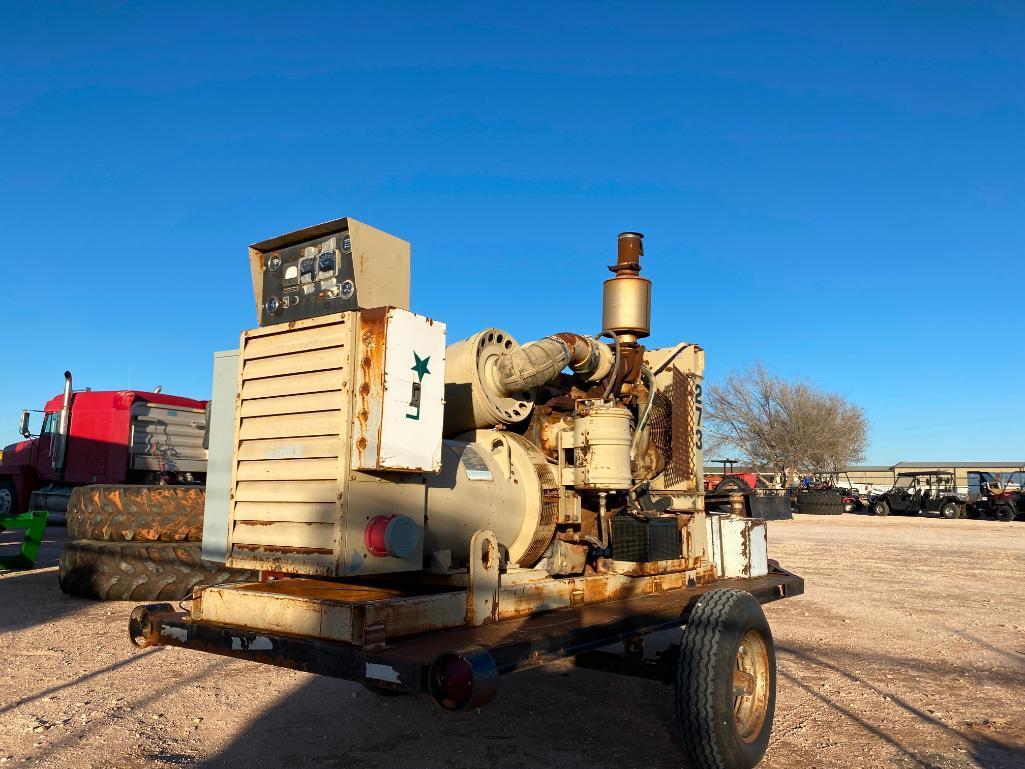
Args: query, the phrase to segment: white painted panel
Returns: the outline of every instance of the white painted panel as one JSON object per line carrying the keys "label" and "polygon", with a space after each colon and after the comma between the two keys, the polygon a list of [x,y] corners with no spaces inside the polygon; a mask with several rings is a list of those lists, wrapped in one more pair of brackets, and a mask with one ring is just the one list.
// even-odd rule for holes
{"label": "white painted panel", "polygon": [[718,555],[721,560],[721,576],[729,578],[745,578],[763,576],[768,573],[765,522],[757,519],[729,517],[719,517],[713,524],[713,534],[718,528],[719,542],[719,551]]}
{"label": "white painted panel", "polygon": [[[441,456],[445,369],[445,324],[403,310],[395,309],[389,311],[385,360],[385,384],[379,458],[380,468],[413,469],[434,472],[440,470]],[[411,406],[415,384],[420,386],[420,407]]]}
{"label": "white painted panel", "polygon": [[767,525],[762,521],[752,520],[750,530],[749,548],[750,562],[750,576],[755,577],[768,575],[767,540]]}

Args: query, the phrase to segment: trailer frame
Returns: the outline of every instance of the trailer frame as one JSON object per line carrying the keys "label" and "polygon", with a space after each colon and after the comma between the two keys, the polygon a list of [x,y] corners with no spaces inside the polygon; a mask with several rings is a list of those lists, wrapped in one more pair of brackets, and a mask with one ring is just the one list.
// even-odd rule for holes
{"label": "trailer frame", "polygon": [[[722,579],[703,585],[541,613],[477,626],[466,626],[423,633],[377,644],[368,638],[360,645],[199,621],[166,603],[143,605],[133,610],[129,623],[129,637],[136,647],[175,646],[358,682],[382,690],[433,695],[430,676],[440,662],[455,655],[472,666],[479,689],[472,702],[483,705],[494,696],[499,676],[574,657],[581,666],[645,678],[664,678],[657,662],[645,662],[627,649],[633,639],[686,625],[693,608],[704,594],[715,589],[735,589],[751,594],[761,605],[804,593],[804,580],[770,560],[769,574],[761,577]],[[624,641],[623,654],[598,651]]]}

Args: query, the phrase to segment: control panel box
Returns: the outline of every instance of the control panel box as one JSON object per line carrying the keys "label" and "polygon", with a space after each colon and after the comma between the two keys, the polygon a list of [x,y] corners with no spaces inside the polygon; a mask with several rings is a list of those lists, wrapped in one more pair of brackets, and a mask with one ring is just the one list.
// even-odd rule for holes
{"label": "control panel box", "polygon": [[388,307],[329,315],[253,329],[242,334],[239,356],[226,562],[228,566],[320,576],[354,576],[422,569],[426,495],[422,474],[438,472],[441,458],[445,336],[445,325],[401,309]]}
{"label": "control panel box", "polygon": [[255,244],[250,247],[250,261],[259,325],[266,326],[347,311],[386,306],[409,309],[409,243],[350,218],[343,218],[304,229]]}

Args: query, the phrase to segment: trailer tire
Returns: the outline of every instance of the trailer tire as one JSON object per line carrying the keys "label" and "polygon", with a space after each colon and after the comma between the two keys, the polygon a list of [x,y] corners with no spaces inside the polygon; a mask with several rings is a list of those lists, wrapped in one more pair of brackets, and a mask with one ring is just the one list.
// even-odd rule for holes
{"label": "trailer tire", "polygon": [[196,486],[91,485],[74,489],[68,502],[67,525],[71,539],[78,540],[161,542],[201,542],[202,536],[205,488]]}
{"label": "trailer tire", "polygon": [[201,560],[201,545],[197,543],[169,543],[73,541],[66,544],[59,562],[58,577],[61,590],[68,595],[105,600],[162,601],[189,598],[195,588],[230,582],[256,581],[260,576],[254,571],[230,569],[222,564]]}
{"label": "trailer tire", "polygon": [[776,680],[776,663],[771,631],[760,605],[748,592],[730,589],[716,589],[704,594],[695,606],[683,631],[677,667],[675,702],[677,720],[688,763],[697,769],[751,769],[761,760],[768,744],[774,712]]}
{"label": "trailer tire", "polygon": [[9,479],[0,480],[0,517],[15,515],[18,511],[17,491],[13,482]]}
{"label": "trailer tire", "polygon": [[890,511],[889,504],[884,500],[876,500],[873,505],[873,511],[876,516],[884,517],[889,515]]}
{"label": "trailer tire", "polygon": [[939,514],[943,518],[949,520],[953,520],[960,517],[960,510],[958,505],[954,502],[946,502],[940,506]]}
{"label": "trailer tire", "polygon": [[798,511],[804,514],[817,515],[840,515],[843,511],[842,497],[834,491],[828,490],[803,490],[798,493]]}

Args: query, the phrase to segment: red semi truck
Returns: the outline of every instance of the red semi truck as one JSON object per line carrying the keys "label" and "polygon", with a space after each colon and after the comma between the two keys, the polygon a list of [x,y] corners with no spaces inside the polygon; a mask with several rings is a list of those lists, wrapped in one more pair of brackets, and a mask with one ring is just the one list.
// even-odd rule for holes
{"label": "red semi truck", "polygon": [[30,432],[31,411],[22,411],[19,430],[26,440],[5,447],[0,462],[0,516],[34,510],[65,514],[71,490],[79,486],[95,484],[204,484],[207,452],[204,443],[207,401],[136,390],[101,391],[73,391],[71,373],[66,371],[64,391],[44,404],[42,425],[37,436]]}

